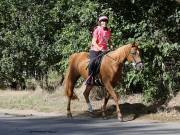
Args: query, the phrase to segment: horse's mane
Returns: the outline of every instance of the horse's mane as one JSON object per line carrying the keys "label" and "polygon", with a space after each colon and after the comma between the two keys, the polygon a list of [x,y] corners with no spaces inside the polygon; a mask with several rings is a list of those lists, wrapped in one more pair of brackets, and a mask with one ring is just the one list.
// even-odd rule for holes
{"label": "horse's mane", "polygon": [[118,61],[120,61],[124,60],[124,59],[129,53],[130,49],[132,46],[132,44],[126,44],[128,45],[124,45],[113,51],[109,53],[109,55]]}

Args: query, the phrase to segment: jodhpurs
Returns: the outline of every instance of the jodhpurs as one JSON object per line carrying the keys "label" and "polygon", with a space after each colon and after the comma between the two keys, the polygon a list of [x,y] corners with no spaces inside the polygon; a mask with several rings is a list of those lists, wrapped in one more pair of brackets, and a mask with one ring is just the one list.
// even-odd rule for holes
{"label": "jodhpurs", "polygon": [[88,72],[89,77],[91,75],[93,75],[94,70],[96,70],[94,66],[95,59],[102,53],[102,51],[98,51],[90,50],[89,55],[90,59],[89,66],[88,70],[89,68],[89,74]]}

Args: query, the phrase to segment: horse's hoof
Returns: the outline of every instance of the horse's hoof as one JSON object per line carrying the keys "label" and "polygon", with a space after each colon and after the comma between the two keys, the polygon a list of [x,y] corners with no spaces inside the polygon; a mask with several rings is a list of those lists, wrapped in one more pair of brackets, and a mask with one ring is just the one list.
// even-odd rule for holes
{"label": "horse's hoof", "polygon": [[93,111],[94,112],[89,112],[88,110],[88,115],[93,118],[97,117],[96,116],[95,112]]}
{"label": "horse's hoof", "polygon": [[103,120],[107,120],[107,117],[105,113],[102,114]]}
{"label": "horse's hoof", "polygon": [[95,115],[95,112],[93,111],[88,111],[89,114],[94,115]]}
{"label": "horse's hoof", "polygon": [[103,120],[107,120],[108,119],[105,115],[103,118]]}
{"label": "horse's hoof", "polygon": [[123,122],[123,117],[118,117],[118,121]]}
{"label": "horse's hoof", "polygon": [[72,115],[73,114],[69,113],[67,114],[67,118],[68,118],[72,119]]}

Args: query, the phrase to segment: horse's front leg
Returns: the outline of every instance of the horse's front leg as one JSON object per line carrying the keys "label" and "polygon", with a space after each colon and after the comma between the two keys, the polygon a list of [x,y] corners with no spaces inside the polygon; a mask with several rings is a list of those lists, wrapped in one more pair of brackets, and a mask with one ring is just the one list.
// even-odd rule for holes
{"label": "horse's front leg", "polygon": [[106,106],[110,97],[111,96],[107,93],[106,97],[105,95],[104,103],[102,107],[102,115],[104,119],[107,119],[106,114]]}
{"label": "horse's front leg", "polygon": [[118,120],[123,121],[123,119],[120,108],[118,102],[118,98],[116,94],[113,89],[112,85],[110,83],[106,83],[105,86],[109,93],[113,98],[115,102],[116,105],[117,115]]}
{"label": "horse's front leg", "polygon": [[86,88],[84,92],[83,93],[84,96],[87,104],[88,106],[88,110],[89,112],[93,112],[93,109],[89,99],[89,95],[91,90],[93,87],[92,85],[86,85]]}

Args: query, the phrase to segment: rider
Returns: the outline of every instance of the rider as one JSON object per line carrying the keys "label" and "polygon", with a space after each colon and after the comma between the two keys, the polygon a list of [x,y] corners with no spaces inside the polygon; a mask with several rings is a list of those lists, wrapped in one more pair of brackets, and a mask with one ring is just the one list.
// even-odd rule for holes
{"label": "rider", "polygon": [[109,44],[111,49],[113,48],[111,38],[111,32],[110,28],[107,27],[108,19],[108,17],[106,16],[100,16],[98,19],[98,25],[93,32],[92,39],[91,47],[89,55],[90,55],[89,70],[88,75],[88,79],[86,81],[86,85],[93,85],[93,76],[92,76],[94,68],[93,70],[93,62],[97,56],[103,52],[104,52],[108,51],[108,47],[107,45]]}

